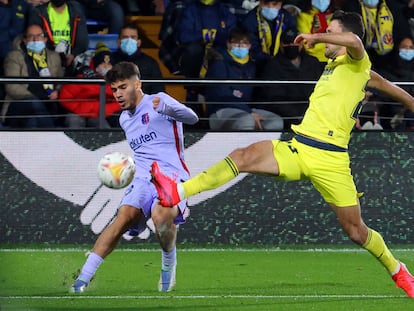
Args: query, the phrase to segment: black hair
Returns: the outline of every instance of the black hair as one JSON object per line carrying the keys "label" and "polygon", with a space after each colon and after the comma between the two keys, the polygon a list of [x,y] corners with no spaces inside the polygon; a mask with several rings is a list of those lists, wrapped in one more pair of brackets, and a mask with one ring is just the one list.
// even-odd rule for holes
{"label": "black hair", "polygon": [[298,32],[295,28],[288,28],[284,30],[283,29],[280,39],[280,41],[285,44],[292,44],[299,33]]}
{"label": "black hair", "polygon": [[123,61],[118,63],[112,67],[112,69],[108,71],[105,77],[106,82],[110,84],[119,81],[131,79],[134,76],[140,79],[140,72],[138,67],[135,63]]}
{"label": "black hair", "polygon": [[250,42],[251,38],[251,36],[250,32],[246,29],[242,27],[235,27],[231,29],[229,33],[228,40],[229,42],[236,41],[238,42],[244,39]]}
{"label": "black hair", "polygon": [[358,36],[362,41],[363,39],[365,34],[365,30],[362,19],[361,15],[357,13],[353,12],[345,12],[341,10],[336,10],[333,14],[331,19],[331,23],[334,20],[338,20],[342,26],[343,30],[352,32],[353,33]]}
{"label": "black hair", "polygon": [[120,31],[119,36],[120,36],[122,31],[125,29],[131,29],[136,30],[136,31],[138,35],[138,39],[139,37],[139,30],[138,26],[134,23],[125,23],[122,27]]}

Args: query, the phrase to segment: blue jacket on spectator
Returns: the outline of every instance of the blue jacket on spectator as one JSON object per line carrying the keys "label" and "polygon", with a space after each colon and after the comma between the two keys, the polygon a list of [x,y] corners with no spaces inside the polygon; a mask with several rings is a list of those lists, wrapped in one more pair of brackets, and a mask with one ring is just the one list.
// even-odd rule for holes
{"label": "blue jacket on spectator", "polygon": [[[245,84],[238,85],[222,84],[217,84],[205,88],[205,97],[207,102],[220,102],[223,104],[213,104],[207,105],[207,114],[209,115],[223,108],[238,108],[250,113],[252,109],[248,106],[252,99],[253,86]],[[219,79],[236,80],[240,79],[245,80],[254,79],[256,76],[256,67],[254,61],[248,61],[245,65],[235,61],[229,53],[227,49],[219,49],[219,57],[209,60],[209,64],[206,76],[206,79]]]}
{"label": "blue jacket on spectator", "polygon": [[27,15],[30,10],[31,6],[27,4],[25,0],[15,0],[7,5],[0,1],[0,60],[3,60],[8,53],[12,50],[12,42],[16,37],[24,32],[26,25],[26,21]]}
{"label": "blue jacket on spectator", "polygon": [[[237,20],[234,14],[231,13],[227,7],[218,1],[212,5],[205,5],[197,1],[196,1],[187,6],[182,12],[180,19],[179,28],[177,34],[177,41],[181,44],[187,44],[193,42],[200,42],[211,43],[213,40],[213,46],[220,46],[225,47],[227,38],[230,30],[236,26]],[[202,32],[207,29],[215,29],[216,31],[215,35],[210,33]]]}
{"label": "blue jacket on spectator", "polygon": [[[263,60],[269,60],[278,53],[271,54],[267,54],[262,50],[261,41],[261,36],[259,30],[258,15],[260,15],[260,6],[258,6],[249,12],[246,16],[241,25],[251,33],[251,56],[254,60],[258,61]],[[273,42],[277,36],[277,32],[281,26],[282,28],[282,32],[288,29],[296,29],[296,21],[288,11],[282,8],[281,8],[278,15],[275,20],[269,23],[270,28],[272,32]],[[266,22],[264,18],[262,17],[260,18]],[[275,42],[272,43],[275,45]]]}

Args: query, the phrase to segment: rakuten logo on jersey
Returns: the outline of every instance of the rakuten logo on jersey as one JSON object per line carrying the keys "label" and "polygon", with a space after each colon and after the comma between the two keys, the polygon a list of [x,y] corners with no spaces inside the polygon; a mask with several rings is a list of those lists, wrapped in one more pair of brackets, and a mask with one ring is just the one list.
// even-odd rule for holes
{"label": "rakuten logo on jersey", "polygon": [[141,147],[144,143],[147,143],[157,138],[157,136],[155,132],[150,132],[150,133],[142,135],[137,138],[132,139],[129,143],[130,146],[133,151],[135,151]]}

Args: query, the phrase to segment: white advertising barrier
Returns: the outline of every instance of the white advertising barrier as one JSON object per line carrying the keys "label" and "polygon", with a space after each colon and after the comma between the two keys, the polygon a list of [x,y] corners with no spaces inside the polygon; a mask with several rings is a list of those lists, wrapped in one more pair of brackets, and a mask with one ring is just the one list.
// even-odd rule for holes
{"label": "white advertising barrier", "polygon": [[[110,144],[93,151],[84,148],[62,132],[0,132],[0,150],[4,157],[21,173],[37,185],[60,198],[84,207],[80,215],[80,220],[82,224],[91,226],[91,230],[96,234],[100,233],[108,224],[113,219],[124,191],[111,189],[101,185],[97,177],[97,164],[103,155],[109,152],[116,151],[132,154],[126,140]],[[250,133],[207,133],[199,140],[185,150],[186,163],[192,175],[198,174],[211,165],[222,159],[236,148],[246,146],[256,141],[270,139],[276,139],[280,138],[280,133],[264,133],[252,132]],[[189,205],[195,205],[217,195],[237,183],[247,175],[241,173],[238,177],[220,188],[202,193],[190,198]]]}

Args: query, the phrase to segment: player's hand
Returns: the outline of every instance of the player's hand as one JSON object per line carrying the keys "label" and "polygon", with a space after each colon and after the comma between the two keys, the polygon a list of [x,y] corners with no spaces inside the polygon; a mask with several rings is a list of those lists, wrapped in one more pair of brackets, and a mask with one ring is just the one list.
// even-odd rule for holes
{"label": "player's hand", "polygon": [[154,97],[152,101],[153,103],[153,109],[156,110],[157,110],[160,104],[160,100],[161,101],[159,97]]}
{"label": "player's hand", "polygon": [[313,48],[316,43],[318,43],[316,40],[316,36],[313,34],[300,34],[295,38],[294,43],[295,44],[301,44],[303,43],[306,48]]}
{"label": "player's hand", "polygon": [[153,103],[153,109],[156,111],[161,114],[165,114],[166,113],[167,105],[164,103],[166,102],[160,99],[162,98],[158,97],[154,97],[152,101]]}

